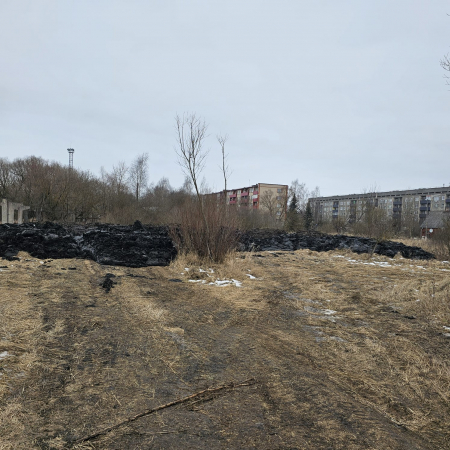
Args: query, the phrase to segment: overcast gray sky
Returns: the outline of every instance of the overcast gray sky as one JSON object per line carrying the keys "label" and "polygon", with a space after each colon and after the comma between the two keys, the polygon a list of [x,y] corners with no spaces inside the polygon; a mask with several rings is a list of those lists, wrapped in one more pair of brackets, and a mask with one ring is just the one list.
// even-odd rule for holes
{"label": "overcast gray sky", "polygon": [[224,188],[219,172],[220,149],[215,137],[217,133],[228,133],[227,151],[233,172],[228,186],[239,187],[258,182],[289,184],[296,177],[312,188],[318,184],[323,195],[357,193],[374,185],[383,190],[449,185],[450,90],[439,62],[450,50],[450,3],[442,0],[140,0],[0,0],[0,156],[11,159],[33,155],[67,164],[67,147],[75,147],[74,166],[98,174],[102,165],[108,170],[119,161],[131,162],[137,155],[148,152],[150,157],[149,174],[154,183],[164,176],[176,187],[184,180],[176,159],[174,117],[186,111],[198,113],[210,125],[206,147],[210,149],[204,173],[207,182],[215,191]]}

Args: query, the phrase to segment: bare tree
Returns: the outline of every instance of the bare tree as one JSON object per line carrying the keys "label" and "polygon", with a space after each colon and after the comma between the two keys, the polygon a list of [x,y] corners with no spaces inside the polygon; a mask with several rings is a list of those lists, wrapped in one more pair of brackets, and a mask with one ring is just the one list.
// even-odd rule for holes
{"label": "bare tree", "polygon": [[277,202],[277,201],[276,197],[272,191],[266,190],[266,191],[261,194],[263,195],[260,195],[260,206],[268,212],[271,217],[276,218],[277,206],[276,208]]}
{"label": "bare tree", "polygon": [[201,198],[199,182],[199,176],[204,167],[204,164],[208,151],[203,149],[203,143],[206,136],[207,126],[205,122],[194,114],[185,114],[181,117],[176,115],[177,142],[178,146],[176,152],[179,159],[179,163],[185,173],[191,180],[195,190],[198,199],[201,204]]}
{"label": "bare tree", "polygon": [[124,161],[119,161],[117,165],[113,166],[113,170],[111,176],[111,182],[115,190],[117,195],[127,192],[127,187],[126,182],[129,170]]}
{"label": "bare tree", "polygon": [[185,114],[181,117],[176,115],[177,144],[176,153],[179,159],[179,163],[183,170],[186,176],[190,178],[194,187],[197,198],[197,202],[200,214],[203,220],[206,232],[206,240],[208,255],[212,258],[209,241],[210,238],[209,227],[203,206],[203,199],[200,192],[199,177],[204,167],[205,159],[208,153],[203,147],[204,140],[206,137],[207,126],[203,119],[193,114]]}
{"label": "bare tree", "polygon": [[228,156],[225,152],[225,144],[228,140],[228,136],[226,135],[217,135],[217,139],[221,147],[222,157],[222,162],[221,169],[223,174],[224,180],[224,190],[227,191],[227,181],[229,177],[231,174],[227,161]]}
{"label": "bare tree", "polygon": [[[448,72],[450,72],[450,58],[449,54],[446,54],[440,62],[441,67]],[[447,80],[447,84],[450,84],[450,82],[448,81],[450,77],[448,75],[444,75]]]}
{"label": "bare tree", "polygon": [[136,202],[138,201],[142,194],[143,190],[147,187],[148,177],[148,153],[144,153],[138,156],[134,161],[131,166],[128,173],[128,181],[131,189],[135,196]]}
{"label": "bare tree", "polygon": [[298,179],[292,181],[289,190],[289,198],[291,201],[295,194],[296,202],[296,210],[298,213],[302,213],[305,211],[306,205],[308,201],[309,193],[305,183],[300,183]]}
{"label": "bare tree", "polygon": [[310,198],[315,198],[320,196],[320,190],[317,185],[311,192],[307,187],[305,183],[300,183],[298,179],[292,181],[290,187],[289,186],[288,200],[292,200],[293,196],[295,195],[297,202],[297,212],[304,214],[306,210],[306,207]]}

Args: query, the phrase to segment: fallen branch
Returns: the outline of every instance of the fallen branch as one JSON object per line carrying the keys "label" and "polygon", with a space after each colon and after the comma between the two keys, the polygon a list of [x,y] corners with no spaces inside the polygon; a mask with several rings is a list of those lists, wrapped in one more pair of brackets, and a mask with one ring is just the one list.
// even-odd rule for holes
{"label": "fallen branch", "polygon": [[140,418],[158,411],[177,405],[185,403],[192,399],[200,396],[204,394],[212,394],[223,390],[253,385],[257,381],[253,378],[251,378],[242,382],[238,383],[233,382],[213,388],[208,388],[183,398],[159,406],[154,408],[148,409],[143,412],[132,417],[130,417],[112,426],[99,431],[93,434],[77,440],[72,443],[74,445],[93,440],[100,436],[104,435],[122,426],[135,421]]}

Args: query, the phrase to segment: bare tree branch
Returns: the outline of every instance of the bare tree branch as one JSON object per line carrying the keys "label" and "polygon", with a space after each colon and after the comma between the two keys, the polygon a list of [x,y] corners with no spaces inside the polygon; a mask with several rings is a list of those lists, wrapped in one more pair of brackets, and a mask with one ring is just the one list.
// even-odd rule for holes
{"label": "bare tree branch", "polygon": [[226,192],[227,188],[227,181],[232,172],[230,170],[226,160],[227,160],[228,156],[225,152],[225,143],[226,143],[228,139],[228,135],[217,135],[217,139],[221,147],[222,157],[222,164],[221,169],[223,174],[224,180],[224,189]]}

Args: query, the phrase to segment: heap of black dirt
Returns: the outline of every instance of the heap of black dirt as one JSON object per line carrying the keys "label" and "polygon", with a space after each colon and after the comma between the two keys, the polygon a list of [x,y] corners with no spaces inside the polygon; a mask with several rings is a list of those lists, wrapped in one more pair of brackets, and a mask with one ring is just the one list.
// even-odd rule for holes
{"label": "heap of black dirt", "polygon": [[405,258],[426,260],[433,259],[434,255],[417,246],[407,246],[401,243],[390,241],[377,242],[376,240],[367,238],[342,235],[331,235],[316,233],[288,233],[281,230],[268,230],[260,229],[241,233],[240,238],[240,251],[271,251],[307,249],[320,252],[341,249],[348,249],[356,253],[374,253],[390,257],[393,257],[399,253]]}
{"label": "heap of black dirt", "polygon": [[[105,225],[99,224],[92,226],[64,226],[48,222],[42,224],[0,225],[0,257],[14,259],[19,251],[25,251],[34,257],[43,259],[74,258],[91,259],[101,264],[108,265],[133,267],[160,266],[168,265],[178,253],[170,237],[168,228],[163,226],[143,226],[139,221],[131,226]],[[254,230],[239,233],[239,251],[276,251],[306,249],[317,251],[327,251],[337,249],[348,249],[357,253],[375,253],[391,257],[399,253],[405,258],[424,259],[433,259],[433,255],[418,247],[410,247],[400,243],[389,241],[378,243],[374,240],[365,238],[340,235],[293,233],[287,233],[280,230]]]}
{"label": "heap of black dirt", "polygon": [[64,227],[58,224],[48,222],[43,224],[0,225],[0,255],[9,259],[14,258],[18,251],[27,251],[31,256],[42,259],[73,258],[91,259],[101,264],[132,267],[159,266],[168,265],[176,255],[176,250],[169,236],[167,227],[151,226],[144,226],[137,221],[133,226],[99,225],[86,227],[78,226]]}

